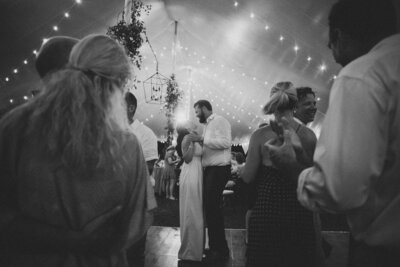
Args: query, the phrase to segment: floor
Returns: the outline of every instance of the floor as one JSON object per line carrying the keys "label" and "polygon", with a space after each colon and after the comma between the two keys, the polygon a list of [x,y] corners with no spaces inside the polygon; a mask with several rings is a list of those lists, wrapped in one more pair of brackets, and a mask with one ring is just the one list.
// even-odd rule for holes
{"label": "floor", "polygon": [[[201,264],[197,264],[178,263],[177,255],[180,245],[180,235],[178,227],[170,227],[152,226],[148,231],[146,247],[146,267],[175,267],[198,266],[206,266]],[[333,247],[330,255],[326,263],[326,267],[338,267],[345,266],[347,260],[348,236],[348,232],[330,231],[324,231],[323,236]],[[222,266],[219,263],[216,267],[240,267],[245,266],[245,230],[239,229],[227,229],[225,230],[227,241],[231,251],[231,259]]]}

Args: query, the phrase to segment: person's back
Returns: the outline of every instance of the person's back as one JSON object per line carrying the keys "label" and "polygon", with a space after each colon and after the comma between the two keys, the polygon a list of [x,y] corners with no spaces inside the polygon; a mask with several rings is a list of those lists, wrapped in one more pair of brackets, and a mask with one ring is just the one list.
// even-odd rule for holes
{"label": "person's back", "polygon": [[[263,166],[269,167],[273,166],[272,161],[271,163],[270,156],[268,150],[264,145],[267,141],[276,138],[276,134],[270,125],[263,127],[258,129],[252,134],[253,144],[258,147],[261,157],[261,162]],[[312,161],[312,156],[314,152],[317,139],[314,133],[310,129],[305,126],[301,125],[294,121],[290,121],[291,128],[294,128],[299,137],[303,148],[307,151],[309,160]],[[249,163],[246,159],[246,164],[250,164]]]}
{"label": "person's back", "polygon": [[[400,236],[400,231],[397,231],[400,220],[397,215],[399,211],[400,201],[397,200],[400,194],[400,184],[397,179],[400,172],[400,116],[400,33],[386,39],[379,43],[367,54],[351,62],[343,69],[338,77],[338,86],[347,81],[360,81],[358,85],[348,89],[371,96],[371,103],[365,102],[362,106],[369,110],[357,110],[365,114],[373,124],[362,123],[363,127],[358,129],[360,132],[367,133],[374,139],[373,143],[363,145],[356,145],[357,139],[352,140],[352,145],[358,148],[358,152],[352,152],[362,155],[374,150],[380,153],[369,156],[374,159],[373,165],[364,169],[371,169],[372,173],[366,174],[373,182],[373,186],[369,186],[369,192],[366,196],[366,200],[362,206],[348,213],[348,220],[353,233],[356,238],[360,238],[370,245],[400,245],[400,239],[394,236]],[[331,99],[339,99],[342,93],[335,85],[332,89]],[[330,127],[323,132],[325,139],[327,134],[333,134]],[[349,176],[348,171],[339,169],[345,176]],[[350,192],[340,192],[343,196],[350,195]],[[357,170],[362,166],[352,166]],[[323,149],[335,149],[329,146]],[[333,107],[327,112],[334,112]],[[317,149],[316,153],[320,154],[321,150]],[[373,233],[365,236],[365,232]]]}
{"label": "person's back", "polygon": [[[102,35],[91,35],[80,41],[71,53],[69,67],[54,74],[48,80],[44,91],[25,105],[8,114],[0,123],[0,171],[2,175],[0,181],[1,212],[0,230],[12,229],[17,217],[28,218],[31,225],[37,223],[44,225],[46,233],[54,234],[54,239],[45,237],[45,243],[39,233],[26,240],[23,233],[10,237],[8,245],[1,243],[0,266],[94,266],[126,266],[125,247],[142,236],[151,223],[151,215],[147,211],[155,206],[147,199],[148,185],[146,166],[139,143],[135,137],[124,132],[124,122],[118,120],[126,113],[119,106],[123,98],[123,82],[130,76],[129,62],[122,48],[110,38]],[[90,238],[94,238],[97,242],[91,242]],[[78,243],[75,239],[84,240]]]}

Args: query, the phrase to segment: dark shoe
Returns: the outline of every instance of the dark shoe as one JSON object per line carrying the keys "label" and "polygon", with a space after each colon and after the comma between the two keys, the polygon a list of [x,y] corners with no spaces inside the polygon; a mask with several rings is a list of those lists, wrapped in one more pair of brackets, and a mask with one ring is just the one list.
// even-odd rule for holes
{"label": "dark shoe", "polygon": [[198,267],[203,266],[203,262],[201,261],[184,260],[178,260],[178,267]]}
{"label": "dark shoe", "polygon": [[203,260],[204,262],[209,263],[221,262],[225,261],[229,259],[230,255],[229,251],[222,253],[215,251],[207,251],[209,252],[205,252],[205,257]]}
{"label": "dark shoe", "polygon": [[327,258],[330,256],[330,255],[333,248],[331,244],[330,243],[325,240],[327,239],[322,238],[322,248],[326,259]]}

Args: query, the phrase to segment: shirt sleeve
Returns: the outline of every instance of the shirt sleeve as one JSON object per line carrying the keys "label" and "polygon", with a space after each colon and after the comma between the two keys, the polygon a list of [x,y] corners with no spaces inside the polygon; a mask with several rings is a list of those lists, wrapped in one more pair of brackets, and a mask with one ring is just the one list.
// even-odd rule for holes
{"label": "shirt sleeve", "polygon": [[208,124],[209,130],[208,128],[204,137],[203,144],[208,147],[212,149],[227,149],[231,147],[232,140],[231,133],[231,127],[229,123],[225,118],[221,117],[215,117],[209,125]]}
{"label": "shirt sleeve", "polygon": [[338,211],[347,210],[359,207],[364,204],[368,196],[371,183],[378,178],[382,171],[387,148],[386,139],[388,132],[388,116],[386,115],[388,107],[386,92],[383,88],[370,79],[361,79],[344,76],[338,78],[333,87],[328,111],[322,129],[314,157],[314,166],[305,170],[300,174],[298,186],[298,198],[303,205],[310,208],[318,208],[329,211]]}
{"label": "shirt sleeve", "polygon": [[158,149],[157,138],[156,136],[150,128],[147,128],[147,131],[145,145],[147,146],[142,148],[146,150],[145,153],[145,160],[148,161],[156,159],[158,159]]}
{"label": "shirt sleeve", "polygon": [[11,222],[18,213],[17,188],[15,171],[17,167],[16,162],[17,158],[18,144],[16,140],[18,134],[12,130],[12,119],[9,113],[0,123],[0,229],[5,229],[4,227]]}

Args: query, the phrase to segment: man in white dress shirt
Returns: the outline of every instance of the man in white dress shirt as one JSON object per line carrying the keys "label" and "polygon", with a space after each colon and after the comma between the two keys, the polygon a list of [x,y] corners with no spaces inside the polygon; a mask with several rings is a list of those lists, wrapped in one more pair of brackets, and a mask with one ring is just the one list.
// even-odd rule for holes
{"label": "man in white dress shirt", "polygon": [[127,113],[129,126],[129,130],[136,135],[142,147],[143,152],[146,162],[148,166],[149,174],[152,175],[152,173],[155,161],[158,159],[158,153],[157,138],[153,131],[147,126],[142,123],[137,119],[134,118],[136,112],[137,106],[137,99],[132,93],[128,92],[125,96],[125,98],[127,105]]}
{"label": "man in white dress shirt", "polygon": [[274,163],[286,168],[293,178],[298,180],[298,197],[302,205],[311,209],[345,213],[354,239],[353,251],[349,260],[349,266],[399,266],[400,262],[400,122],[400,34],[396,34],[396,15],[392,3],[387,0],[351,0],[337,2],[331,9],[329,20],[329,46],[336,61],[344,67],[332,86],[329,107],[324,121],[314,157],[314,167],[305,169],[296,162],[296,152],[302,151],[300,147],[293,147],[294,134],[292,130],[286,127],[283,138],[284,142],[281,146],[267,145]]}
{"label": "man in white dress shirt", "polygon": [[192,140],[202,142],[203,144],[202,164],[204,168],[204,195],[203,200],[205,213],[205,217],[208,230],[209,246],[210,250],[206,252],[206,261],[213,262],[223,260],[229,258],[229,250],[225,237],[224,220],[222,208],[222,194],[225,186],[230,176],[231,168],[231,145],[232,141],[231,132],[231,127],[228,121],[223,117],[213,113],[211,103],[206,100],[199,100],[194,105],[196,115],[199,119],[199,122],[205,124],[203,136],[191,133]]}
{"label": "man in white dress shirt", "polygon": [[[137,106],[137,100],[135,96],[130,92],[125,94],[125,99],[127,106],[127,112],[129,127],[129,131],[136,135],[141,146],[148,169],[150,177],[153,181],[152,174],[155,162],[158,158],[157,138],[153,131],[148,127],[140,122],[139,120],[134,118],[136,112]],[[144,267],[145,255],[145,249],[146,239],[147,235],[143,235],[145,236],[127,250],[127,256],[129,265],[132,266]]]}

